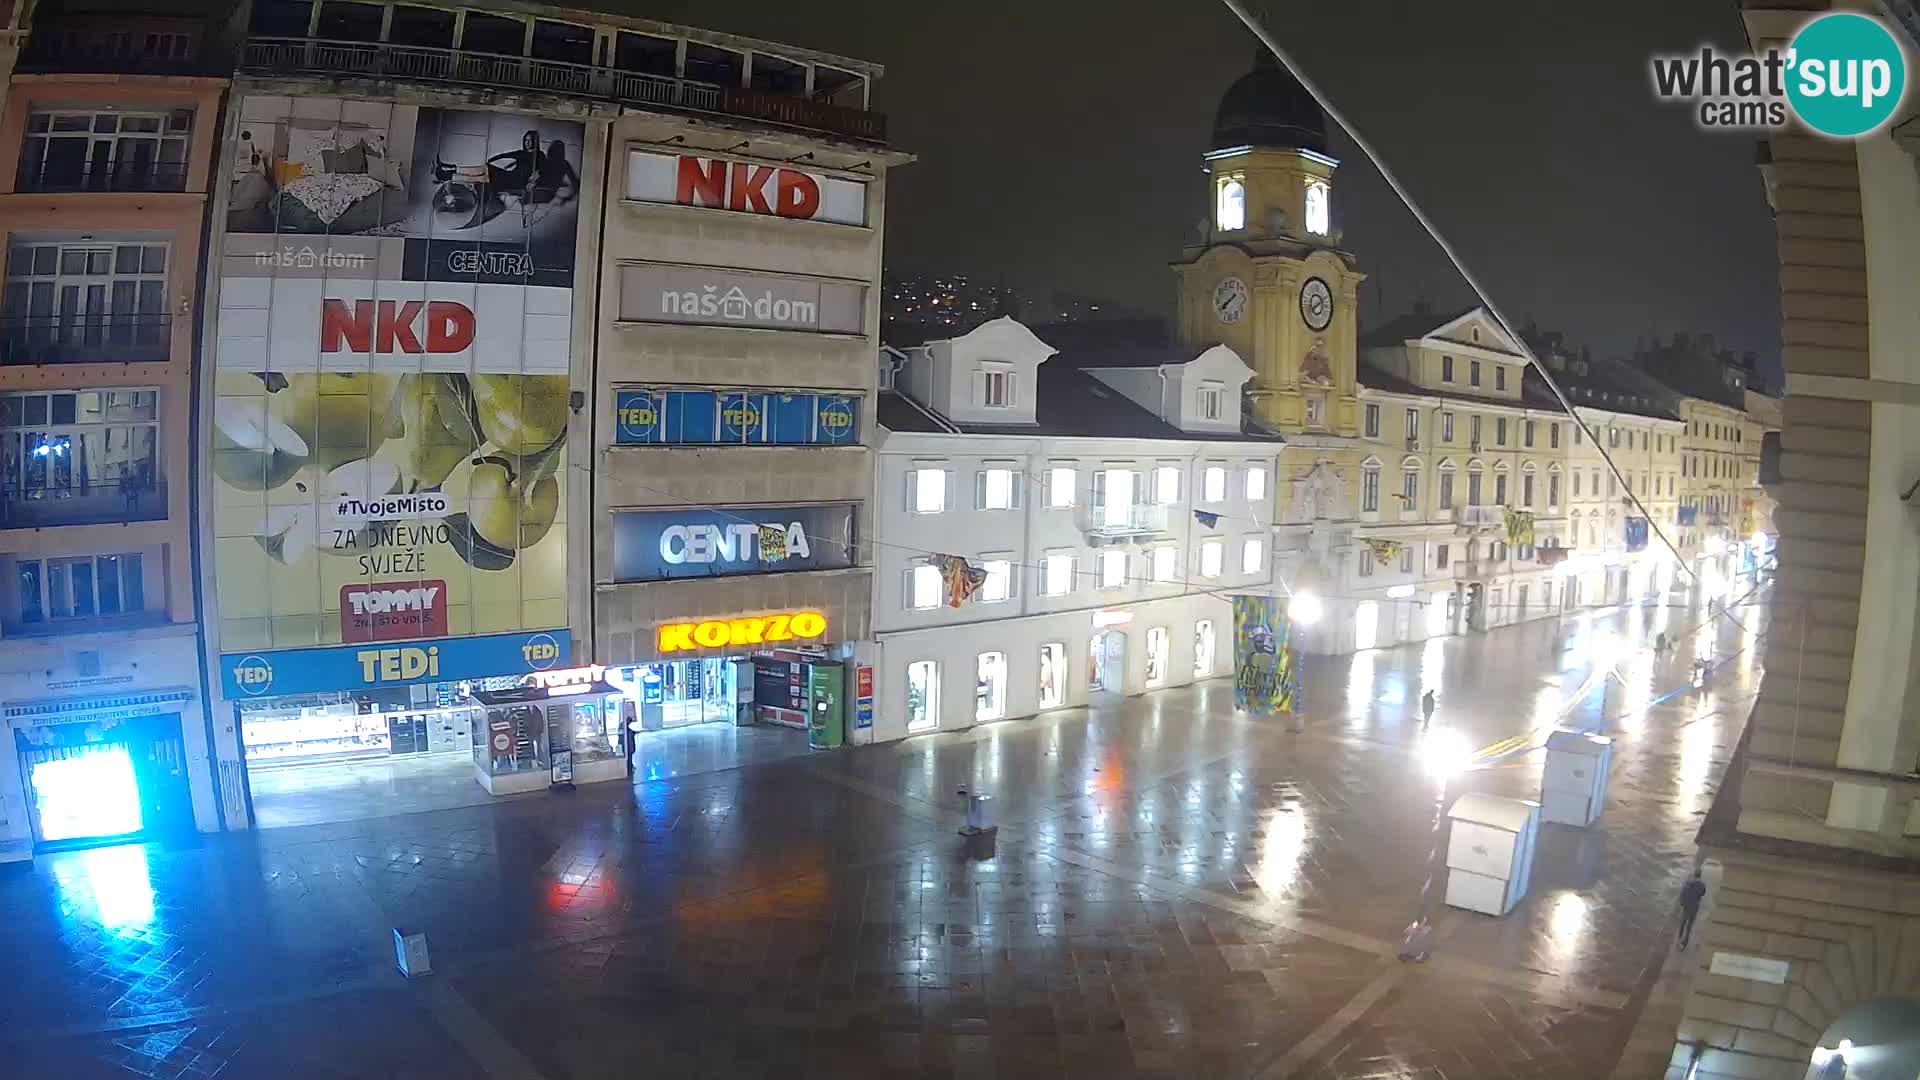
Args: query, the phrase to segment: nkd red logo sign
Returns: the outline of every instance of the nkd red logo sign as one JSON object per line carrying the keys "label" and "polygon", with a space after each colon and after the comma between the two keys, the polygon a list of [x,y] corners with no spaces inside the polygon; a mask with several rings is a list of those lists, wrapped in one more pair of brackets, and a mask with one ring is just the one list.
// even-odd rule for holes
{"label": "nkd red logo sign", "polygon": [[689,155],[677,155],[635,150],[629,153],[627,192],[629,199],[846,224],[865,224],[865,182],[787,167]]}
{"label": "nkd red logo sign", "polygon": [[417,301],[324,299],[320,326],[321,350],[324,354],[345,351],[361,353],[440,354],[464,352],[473,345],[476,327],[475,313],[468,306],[454,301]]}
{"label": "nkd red logo sign", "polygon": [[339,604],[343,642],[381,641],[444,636],[449,632],[445,582],[439,579],[410,582],[390,582],[374,584],[349,584],[341,587]]}

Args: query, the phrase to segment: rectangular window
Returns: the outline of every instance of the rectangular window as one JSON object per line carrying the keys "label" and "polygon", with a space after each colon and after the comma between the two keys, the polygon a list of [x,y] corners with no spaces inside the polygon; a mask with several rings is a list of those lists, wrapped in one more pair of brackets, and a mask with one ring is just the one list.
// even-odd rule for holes
{"label": "rectangular window", "polygon": [[1379,489],[1380,471],[1376,466],[1362,469],[1361,512],[1377,512],[1379,508]]}
{"label": "rectangular window", "polygon": [[1399,569],[1401,574],[1412,574],[1414,570],[1414,550],[1412,544],[1402,548],[1400,555]]}
{"label": "rectangular window", "polygon": [[939,606],[942,600],[943,584],[940,570],[930,565],[913,567],[908,572],[908,606],[914,610],[926,610]]}
{"label": "rectangular window", "polygon": [[1363,546],[1358,553],[1358,576],[1362,578],[1368,578],[1374,575],[1377,559],[1370,548]]}
{"label": "rectangular window", "polygon": [[1507,370],[1504,365],[1495,365],[1494,369],[1495,377],[1495,386],[1496,390],[1503,391],[1507,389]]}
{"label": "rectangular window", "polygon": [[1576,421],[1570,425],[1572,432],[1572,442],[1574,446],[1579,446],[1583,445],[1583,427],[1581,423]]}
{"label": "rectangular window", "polygon": [[1523,421],[1523,445],[1528,448],[1535,446],[1535,421],[1531,419],[1527,419]]}
{"label": "rectangular window", "polygon": [[976,473],[976,507],[982,510],[1006,510],[1019,508],[1023,475],[1008,467],[989,467]]}
{"label": "rectangular window", "polygon": [[1207,466],[1203,474],[1203,482],[1202,501],[1209,503],[1219,503],[1226,499],[1226,469],[1221,466]]}
{"label": "rectangular window", "polygon": [[1267,470],[1261,466],[1252,466],[1247,469],[1245,480],[1245,490],[1247,501],[1257,503],[1264,500],[1267,476]]}
{"label": "rectangular window", "polygon": [[1259,538],[1248,538],[1243,542],[1242,563],[1242,573],[1249,575],[1259,574],[1264,570],[1264,544]]}
{"label": "rectangular window", "polygon": [[1223,563],[1223,543],[1218,540],[1208,540],[1201,545],[1200,556],[1200,575],[1206,578],[1217,578],[1221,575]]}
{"label": "rectangular window", "polygon": [[1548,481],[1547,504],[1549,508],[1558,507],[1560,500],[1560,476],[1556,474],[1549,474]]}
{"label": "rectangular window", "polygon": [[946,489],[947,471],[939,468],[919,468],[908,473],[911,504],[914,513],[935,514],[943,512],[946,507]]}
{"label": "rectangular window", "polygon": [[1469,386],[1478,387],[1482,385],[1482,365],[1480,360],[1470,360],[1469,365]]}
{"label": "rectangular window", "polygon": [[1450,556],[1450,545],[1442,543],[1434,545],[1436,568],[1443,569],[1448,567]]}
{"label": "rectangular window", "polygon": [[1114,589],[1122,587],[1126,583],[1127,557],[1125,552],[1109,550],[1102,552],[1100,558],[1102,587],[1106,589]]}
{"label": "rectangular window", "polygon": [[1164,465],[1156,468],[1154,476],[1154,494],[1155,502],[1162,505],[1169,505],[1178,502],[1181,472],[1178,467]]}
{"label": "rectangular window", "polygon": [[1483,476],[1481,472],[1475,470],[1469,472],[1468,489],[1468,506],[1482,506],[1482,484]]}
{"label": "rectangular window", "polygon": [[1494,506],[1508,506],[1508,477],[1505,473],[1495,474],[1495,489]]}
{"label": "rectangular window", "polygon": [[1412,468],[1407,468],[1403,473],[1403,485],[1401,494],[1403,499],[1403,510],[1411,511],[1418,510],[1419,470]]}
{"label": "rectangular window", "polygon": [[1039,669],[1039,704],[1041,708],[1055,708],[1064,704],[1067,678],[1069,674],[1064,643],[1048,643],[1041,647]]}
{"label": "rectangular window", "polygon": [[1573,495],[1577,498],[1581,496],[1581,474],[1576,471],[1572,473],[1573,479]]}
{"label": "rectangular window", "polygon": [[1419,414],[1416,409],[1410,408],[1405,411],[1405,436],[1410,443],[1417,442],[1419,431]]}
{"label": "rectangular window", "polygon": [[1446,443],[1452,443],[1455,437],[1454,412],[1446,411],[1441,413],[1441,440]]}
{"label": "rectangular window", "polygon": [[1070,466],[1052,466],[1048,472],[1048,505],[1053,508],[1064,508],[1073,506],[1076,493],[1077,470]]}
{"label": "rectangular window", "polygon": [[1450,471],[1442,471],[1439,475],[1439,509],[1444,510],[1452,510],[1454,503],[1454,473]]}
{"label": "rectangular window", "polygon": [[1496,418],[1495,432],[1496,438],[1496,446],[1503,447],[1507,445],[1508,423],[1506,417]]}
{"label": "rectangular window", "polygon": [[1046,555],[1043,565],[1042,594],[1046,596],[1064,596],[1071,592],[1074,572],[1074,559],[1072,555],[1060,553]]}
{"label": "rectangular window", "polygon": [[1011,561],[1005,558],[987,559],[981,564],[987,575],[978,594],[978,599],[983,602],[997,602],[1007,600],[1011,594]]}
{"label": "rectangular window", "polygon": [[995,369],[988,369],[983,372],[983,406],[993,408],[1010,408],[1013,403],[1014,374],[1011,370]]}
{"label": "rectangular window", "polygon": [[1380,431],[1380,410],[1378,404],[1367,404],[1364,408],[1364,435],[1369,438],[1378,438]]}
{"label": "rectangular window", "polygon": [[8,251],[4,291],[0,313],[5,315],[16,362],[44,363],[88,360],[163,361],[168,358],[170,339],[170,309],[167,300],[168,245],[163,243],[118,243],[16,244]]}
{"label": "rectangular window", "polygon": [[936,729],[940,721],[940,676],[937,661],[923,660],[910,663],[907,669],[907,727],[910,732],[915,732]]}
{"label": "rectangular window", "polygon": [[1196,400],[1196,410],[1199,420],[1220,421],[1224,416],[1225,385],[1217,382],[1203,382],[1197,387]]}
{"label": "rectangular window", "polygon": [[0,520],[13,528],[151,520],[166,514],[166,484],[159,451],[157,391],[149,389],[104,389],[0,394]]}
{"label": "rectangular window", "polygon": [[1445,383],[1452,383],[1454,379],[1454,357],[1444,354],[1441,359],[1441,381]]}
{"label": "rectangular window", "polygon": [[15,562],[16,587],[22,622],[30,624],[141,611],[145,609],[141,554],[134,553]]}
{"label": "rectangular window", "polygon": [[1178,548],[1163,546],[1153,550],[1151,556],[1151,566],[1152,580],[1160,583],[1173,582],[1177,574],[1178,558]]}
{"label": "rectangular window", "polygon": [[1556,421],[1548,424],[1549,440],[1549,447],[1552,449],[1559,449],[1561,444],[1560,426]]}
{"label": "rectangular window", "polygon": [[1198,620],[1195,625],[1195,639],[1194,660],[1196,677],[1206,677],[1211,675],[1214,662],[1214,628],[1211,620]]}
{"label": "rectangular window", "polygon": [[1524,508],[1531,509],[1534,504],[1534,475],[1527,474],[1522,476],[1522,497],[1521,501]]}
{"label": "rectangular window", "polygon": [[1469,421],[1469,435],[1471,449],[1478,451],[1482,444],[1482,417],[1478,415],[1472,415]]}
{"label": "rectangular window", "polygon": [[1325,412],[1326,400],[1324,394],[1313,393],[1305,396],[1304,403],[1305,426],[1315,428],[1325,427]]}
{"label": "rectangular window", "polygon": [[34,111],[28,116],[26,137],[22,145],[16,190],[26,192],[111,191],[125,192],[185,190],[186,156],[195,112],[189,108],[160,111]]}

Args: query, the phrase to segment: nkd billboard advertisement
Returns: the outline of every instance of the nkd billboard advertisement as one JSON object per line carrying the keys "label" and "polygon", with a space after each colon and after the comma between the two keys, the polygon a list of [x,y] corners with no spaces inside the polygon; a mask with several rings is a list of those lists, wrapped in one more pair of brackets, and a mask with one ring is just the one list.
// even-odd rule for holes
{"label": "nkd billboard advertisement", "polygon": [[534,117],[319,98],[251,97],[241,100],[221,265],[211,452],[221,651],[229,658],[327,645],[539,631],[566,626],[566,448],[573,275],[584,133],[580,125]]}
{"label": "nkd billboard advertisement", "polygon": [[616,511],[613,516],[613,572],[616,580],[626,582],[845,568],[855,565],[855,508],[849,504],[788,507],[749,506],[650,511]]}

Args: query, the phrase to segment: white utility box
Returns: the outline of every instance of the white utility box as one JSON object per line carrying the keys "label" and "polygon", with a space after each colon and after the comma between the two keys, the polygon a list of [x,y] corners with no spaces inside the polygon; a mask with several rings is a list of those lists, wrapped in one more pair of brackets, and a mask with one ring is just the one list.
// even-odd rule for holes
{"label": "white utility box", "polygon": [[1459,796],[1449,811],[1448,873],[1445,901],[1450,905],[1497,916],[1509,912],[1527,892],[1537,837],[1540,805],[1533,802],[1475,793]]}
{"label": "white utility box", "polygon": [[1598,819],[1604,808],[1610,773],[1612,742],[1610,738],[1569,729],[1557,729],[1548,736],[1542,782],[1543,820],[1585,828]]}

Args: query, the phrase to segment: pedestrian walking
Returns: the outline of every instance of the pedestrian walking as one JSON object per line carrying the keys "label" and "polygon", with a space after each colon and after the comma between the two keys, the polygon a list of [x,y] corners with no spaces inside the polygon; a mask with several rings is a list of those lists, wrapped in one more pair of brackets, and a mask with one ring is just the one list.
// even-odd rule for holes
{"label": "pedestrian walking", "polygon": [[1436,700],[1434,692],[1430,689],[1423,694],[1421,701],[1421,708],[1423,717],[1422,724],[1423,731],[1429,727],[1436,707]]}
{"label": "pedestrian walking", "polygon": [[1688,947],[1691,931],[1707,890],[1698,868],[1683,886],[1680,896],[1681,918],[1678,936],[1678,947],[1683,950]]}
{"label": "pedestrian walking", "polygon": [[1403,936],[1403,945],[1398,958],[1404,962],[1425,962],[1430,954],[1431,924],[1427,916],[1423,915],[1407,926]]}
{"label": "pedestrian walking", "polygon": [[1663,656],[1667,653],[1669,644],[1666,633],[1663,631],[1656,635],[1656,655]]}

